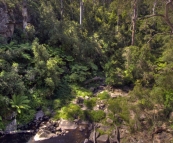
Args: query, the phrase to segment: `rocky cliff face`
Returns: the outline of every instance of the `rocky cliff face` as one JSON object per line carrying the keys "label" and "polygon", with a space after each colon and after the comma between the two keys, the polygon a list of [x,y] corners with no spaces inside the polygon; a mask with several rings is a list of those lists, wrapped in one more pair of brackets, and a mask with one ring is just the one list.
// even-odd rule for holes
{"label": "rocky cliff face", "polygon": [[14,26],[15,22],[13,18],[14,17],[11,17],[13,14],[11,10],[8,11],[7,6],[4,2],[3,4],[0,4],[0,35],[4,37],[11,37],[13,34],[14,30]]}
{"label": "rocky cliff face", "polygon": [[24,32],[28,22],[28,20],[27,6],[26,2],[22,4],[22,8],[20,11],[20,8],[16,6],[14,9],[8,8],[8,6],[4,3],[0,3],[0,36],[7,38],[9,37],[11,38],[13,36],[15,28],[17,27],[21,27],[23,30]]}
{"label": "rocky cliff face", "polygon": [[11,37],[13,33],[14,29],[14,24],[10,23],[10,21],[8,13],[6,8],[5,7],[5,6],[0,5],[0,34],[4,37]]}

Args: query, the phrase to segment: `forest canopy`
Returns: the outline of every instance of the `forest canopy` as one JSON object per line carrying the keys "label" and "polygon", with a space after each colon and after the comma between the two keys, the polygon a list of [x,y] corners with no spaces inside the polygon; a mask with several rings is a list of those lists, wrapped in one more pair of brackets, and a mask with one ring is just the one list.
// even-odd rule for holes
{"label": "forest canopy", "polygon": [[[120,0],[48,0],[0,0],[0,109],[0,119],[5,120],[13,111],[19,114],[17,117],[21,123],[30,121],[39,107],[49,107],[57,109],[61,106],[69,102],[73,97],[73,92],[75,88],[74,84],[78,84],[84,87],[86,81],[97,76],[104,78],[107,85],[117,87],[125,86],[134,87],[133,94],[145,107],[150,107],[145,104],[163,104],[167,115],[172,111],[173,103],[173,49],[172,45],[173,41],[172,35],[173,31],[173,0]],[[54,107],[53,103],[58,102],[58,107]],[[0,124],[0,128],[4,127],[4,124]],[[93,101],[85,104],[92,104]],[[79,107],[74,107],[77,111]],[[25,113],[27,109],[29,113]]]}

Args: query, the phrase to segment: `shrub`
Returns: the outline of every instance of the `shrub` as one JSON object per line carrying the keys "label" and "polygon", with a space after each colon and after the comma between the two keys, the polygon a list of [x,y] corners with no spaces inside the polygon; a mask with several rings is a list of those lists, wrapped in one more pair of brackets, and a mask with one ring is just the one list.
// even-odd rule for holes
{"label": "shrub", "polygon": [[119,113],[123,110],[122,109],[120,106],[120,100],[118,99],[112,99],[108,101],[108,109],[115,114],[118,113]]}
{"label": "shrub", "polygon": [[135,119],[131,119],[129,122],[130,132],[133,133],[137,132],[137,131],[141,130],[141,125],[138,119],[136,117]]}
{"label": "shrub", "polygon": [[17,116],[19,124],[21,124],[19,123],[23,124],[27,123],[34,119],[34,117],[36,113],[36,111],[31,109],[29,110],[28,110],[24,112],[21,113],[23,114],[18,114],[18,116]]}
{"label": "shrub", "polygon": [[5,128],[5,126],[3,122],[2,121],[2,117],[0,115],[0,130]]}
{"label": "shrub", "polygon": [[81,82],[85,81],[88,76],[90,75],[89,68],[86,66],[84,66],[76,64],[72,66],[71,69],[71,75],[69,77],[70,82]]}
{"label": "shrub", "polygon": [[55,99],[53,103],[53,108],[56,109],[60,108],[62,105],[62,101],[59,99]]}
{"label": "shrub", "polygon": [[128,101],[124,98],[120,98],[116,99],[112,99],[108,101],[108,109],[113,113],[118,115],[114,120],[115,122],[120,123],[121,123],[121,121],[122,119],[127,122],[129,122],[129,113],[130,115],[129,108],[127,102]]}
{"label": "shrub", "polygon": [[105,91],[101,93],[100,92],[97,96],[102,100],[103,99],[109,99],[110,97],[109,93]]}
{"label": "shrub", "polygon": [[94,97],[88,100],[84,100],[84,104],[86,105],[88,109],[93,109],[93,108],[96,104],[96,100],[98,99]]}
{"label": "shrub", "polygon": [[72,94],[76,96],[83,96],[84,97],[85,96],[89,96],[90,98],[93,94],[91,91],[77,85],[71,85],[72,90]]}
{"label": "shrub", "polygon": [[151,93],[149,89],[143,87],[139,81],[137,82],[136,83],[136,84],[133,90],[129,93],[134,101],[137,101],[140,108],[144,110],[145,109],[151,109],[149,110],[153,109],[153,104],[155,101],[154,96],[151,96],[152,93]]}
{"label": "shrub", "polygon": [[98,122],[105,118],[106,116],[107,115],[103,112],[105,111],[99,110],[96,111],[94,110],[90,112],[88,110],[88,113],[90,120],[94,122]]}
{"label": "shrub", "polygon": [[59,114],[58,116],[56,115],[57,118],[59,116],[59,118],[67,119],[72,120],[78,118],[84,119],[84,114],[82,110],[81,111],[80,106],[73,104],[69,104],[69,105],[62,108],[61,109],[58,113]]}

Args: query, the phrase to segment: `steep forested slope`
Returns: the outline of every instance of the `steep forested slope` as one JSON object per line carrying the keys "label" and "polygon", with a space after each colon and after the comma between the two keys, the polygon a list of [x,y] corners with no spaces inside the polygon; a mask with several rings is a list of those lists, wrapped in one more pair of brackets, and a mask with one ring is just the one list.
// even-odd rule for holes
{"label": "steep forested slope", "polygon": [[[20,123],[27,122],[33,118],[36,109],[41,107],[45,110],[48,107],[58,110],[67,103],[80,91],[87,94],[86,90],[77,86],[86,86],[84,82],[97,76],[104,78],[107,85],[115,87],[129,86],[134,88],[130,93],[129,109],[137,113],[142,111],[155,109],[157,106],[162,107],[162,111],[165,116],[164,120],[168,119],[169,115],[172,111],[173,103],[173,60],[172,56],[173,50],[172,46],[173,18],[173,4],[172,0],[158,0],[154,1],[146,0],[134,0],[130,1],[124,0],[83,0],[79,1],[71,0],[66,0],[62,1],[56,0],[5,0],[7,1],[0,0],[0,44],[0,121],[0,128],[4,128],[8,117],[13,111],[18,113],[17,117]],[[110,104],[118,106],[118,101],[110,101]],[[129,122],[132,126],[138,122]]]}

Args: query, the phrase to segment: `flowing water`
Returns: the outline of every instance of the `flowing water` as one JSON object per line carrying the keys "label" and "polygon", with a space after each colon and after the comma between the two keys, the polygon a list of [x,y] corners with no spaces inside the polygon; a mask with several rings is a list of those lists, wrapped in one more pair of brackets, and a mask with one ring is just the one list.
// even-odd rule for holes
{"label": "flowing water", "polygon": [[5,136],[0,137],[0,143],[25,143],[33,136],[30,134],[23,134],[19,133],[21,134],[14,134],[10,135],[9,134],[7,135],[3,135]]}
{"label": "flowing water", "polygon": [[85,139],[86,138],[88,137],[88,133],[87,130],[81,131],[78,130],[78,128],[74,130],[70,130],[69,133],[68,133],[64,136],[60,136],[51,138],[46,140],[38,141],[34,141],[33,138],[34,135],[28,134],[24,134],[22,133],[10,135],[6,135],[2,137],[0,137],[0,143],[83,143]]}
{"label": "flowing water", "polygon": [[60,136],[56,137],[41,141],[34,141],[33,138],[29,139],[31,140],[27,142],[30,143],[83,143],[85,139],[87,136],[86,132],[82,132],[77,129],[75,130],[73,130],[68,133],[64,136]]}

